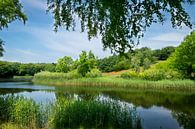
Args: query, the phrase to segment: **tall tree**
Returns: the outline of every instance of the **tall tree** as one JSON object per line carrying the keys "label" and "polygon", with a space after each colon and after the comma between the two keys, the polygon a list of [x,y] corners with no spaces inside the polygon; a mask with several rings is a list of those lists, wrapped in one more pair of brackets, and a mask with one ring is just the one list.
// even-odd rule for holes
{"label": "tall tree", "polygon": [[104,49],[110,48],[112,52],[123,53],[128,49],[132,49],[135,45],[139,43],[139,39],[144,36],[144,33],[148,27],[149,27],[154,23],[163,23],[165,20],[165,14],[170,14],[172,26],[175,28],[178,27],[182,27],[182,23],[183,24],[189,27],[192,27],[189,16],[186,12],[184,8],[184,4],[188,3],[192,4],[192,0],[48,0],[48,10],[52,12],[54,16],[54,25],[56,32],[61,25],[67,29],[65,30],[74,30],[78,19],[80,21],[81,31],[83,32],[86,30],[88,34],[88,38],[90,39],[99,35],[101,36]]}
{"label": "tall tree", "polygon": [[82,51],[82,52],[79,56],[78,69],[77,67],[78,73],[79,73],[83,76],[84,76],[88,73],[86,72],[90,72],[90,70],[91,70],[97,66],[97,62],[95,57],[93,53],[91,52],[93,51],[89,51],[89,53],[85,52],[87,51]]}
{"label": "tall tree", "polygon": [[187,35],[183,42],[182,41],[181,45],[176,48],[174,53],[172,54],[168,60],[171,62],[172,66],[178,70],[180,70],[185,75],[189,77],[194,77],[195,71],[194,67],[195,63],[195,31],[193,31],[188,35]]}
{"label": "tall tree", "polygon": [[70,71],[72,69],[73,63],[73,59],[72,58],[68,56],[64,56],[64,57],[59,59],[56,66],[56,72],[62,72],[66,73]]}
{"label": "tall tree", "polygon": [[[25,23],[27,19],[27,18],[23,11],[22,10],[23,7],[22,6],[20,2],[18,1],[20,0],[0,0],[0,32],[3,28],[7,28],[9,23],[13,22],[11,21],[19,20],[24,22]],[[3,54],[3,49],[2,45],[3,45],[1,38],[0,40],[0,56],[4,55]]]}

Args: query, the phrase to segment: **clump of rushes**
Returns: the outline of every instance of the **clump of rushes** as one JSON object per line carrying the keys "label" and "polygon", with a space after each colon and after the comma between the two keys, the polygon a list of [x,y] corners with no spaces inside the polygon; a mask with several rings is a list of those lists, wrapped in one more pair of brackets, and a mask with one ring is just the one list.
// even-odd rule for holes
{"label": "clump of rushes", "polygon": [[80,78],[82,76],[76,71],[78,70],[73,70],[75,71],[72,71],[68,73],[59,73],[55,72],[57,73],[53,72],[49,72],[45,71],[35,74],[34,79],[35,80],[46,80],[44,79],[51,80],[67,80]]}
{"label": "clump of rushes", "polygon": [[[82,128],[87,129],[92,128],[97,129],[101,128],[102,129],[114,128],[127,129],[141,129],[141,124],[140,119],[141,118],[137,117],[135,109],[126,105],[119,104],[115,102],[98,100],[91,100],[87,101],[81,100],[68,100],[64,98],[58,98],[55,103],[49,105],[43,105],[35,102],[35,101],[21,97],[13,97],[7,96],[9,97],[0,97],[0,107],[2,112],[3,110],[5,115],[1,118],[0,128],[7,129],[16,129],[14,128],[23,129],[38,129],[42,128],[47,129],[57,129],[78,128]],[[3,102],[9,100],[9,103]],[[4,104],[4,106],[1,105]]]}
{"label": "clump of rushes", "polygon": [[13,96],[8,96],[10,97],[0,97],[0,124],[1,124],[10,120],[11,118],[11,112],[13,108],[14,98]]}
{"label": "clump of rushes", "polygon": [[57,101],[52,111],[53,113],[51,116],[51,121],[50,125],[54,127],[51,127],[55,129],[61,128],[59,129],[74,128],[100,128],[104,129],[110,128],[131,129],[136,129],[140,128],[140,122],[139,118],[135,115],[135,110],[126,106],[127,105],[120,105],[116,103],[112,102],[91,101],[84,101],[79,100],[71,102],[72,101],[67,101],[62,99]]}
{"label": "clump of rushes", "polygon": [[[6,128],[14,126],[14,127],[16,126],[19,128],[27,128],[36,129],[41,128],[45,126],[47,121],[47,114],[46,110],[42,109],[43,108],[47,107],[41,104],[38,104],[34,101],[31,99],[27,99],[23,97],[15,96],[3,96],[5,97],[0,97],[0,129],[2,128]],[[6,122],[11,122],[7,124],[6,123]]]}
{"label": "clump of rushes", "polygon": [[13,105],[13,108],[11,112],[12,118],[13,121],[19,125],[30,127],[36,127],[38,125],[39,121],[39,115],[38,117],[39,113],[39,105],[37,104],[32,100],[28,100],[23,98],[19,98]]}

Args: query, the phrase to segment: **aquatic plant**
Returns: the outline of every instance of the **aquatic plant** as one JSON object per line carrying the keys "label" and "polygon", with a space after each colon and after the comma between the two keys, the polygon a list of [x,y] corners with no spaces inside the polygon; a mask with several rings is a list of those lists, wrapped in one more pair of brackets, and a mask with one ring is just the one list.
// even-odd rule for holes
{"label": "aquatic plant", "polygon": [[[93,100],[86,101],[84,100],[72,100],[59,97],[56,102],[44,105],[36,102],[34,100],[25,98],[20,96],[5,96],[0,98],[0,102],[1,114],[0,121],[1,119],[0,128],[6,129],[4,128],[20,128],[41,129],[39,128],[56,129],[79,128],[93,128],[97,129],[100,128],[105,129],[109,128],[132,129],[137,129],[141,128],[140,118],[137,115],[135,109],[126,105],[122,105],[118,103],[109,101]],[[4,111],[4,117],[2,111]],[[4,106],[1,105],[4,104]]]}

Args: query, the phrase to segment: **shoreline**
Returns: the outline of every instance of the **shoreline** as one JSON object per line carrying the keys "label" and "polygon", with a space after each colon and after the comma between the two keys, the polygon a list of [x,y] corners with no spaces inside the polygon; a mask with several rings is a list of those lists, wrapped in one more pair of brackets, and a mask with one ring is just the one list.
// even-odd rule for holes
{"label": "shoreline", "polygon": [[195,91],[195,81],[191,80],[169,80],[151,81],[146,80],[130,79],[126,79],[115,77],[99,77],[95,78],[87,78],[69,79],[70,80],[64,79],[52,79],[46,78],[42,79],[34,78],[32,81],[33,83],[38,84],[44,85],[63,86],[81,86],[96,87],[103,88],[101,87],[111,88],[115,88],[134,89],[139,89],[158,90],[163,90],[170,91],[168,90],[181,91]]}

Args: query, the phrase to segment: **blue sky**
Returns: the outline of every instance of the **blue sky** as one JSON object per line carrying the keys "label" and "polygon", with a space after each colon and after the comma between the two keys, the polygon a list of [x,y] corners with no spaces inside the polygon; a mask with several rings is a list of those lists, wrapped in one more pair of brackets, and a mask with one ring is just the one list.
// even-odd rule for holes
{"label": "blue sky", "polygon": [[[10,24],[8,29],[4,29],[4,30],[0,32],[0,37],[6,42],[4,47],[6,51],[3,56],[0,60],[10,61],[25,62],[25,63],[30,62],[56,62],[57,59],[64,56],[70,56],[77,59],[79,53],[83,50],[87,51],[92,50],[96,56],[103,57],[110,55],[110,50],[104,51],[102,49],[102,44],[100,38],[98,38],[88,41],[87,35],[78,31],[72,32],[68,32],[62,29],[56,33],[53,30],[53,20],[51,14],[46,14],[46,0],[21,0],[24,7],[24,10],[28,17],[27,23],[23,26],[22,22],[16,21]],[[171,28],[170,20],[167,20],[163,25],[159,24],[155,24],[145,32],[145,37],[141,41],[140,45],[136,47],[141,47],[145,46],[149,47],[153,49],[160,48],[167,46],[178,46],[183,39],[191,30],[185,26],[181,29],[175,29]],[[186,11],[190,14],[192,22],[195,22],[195,5],[190,6],[186,6]]]}

